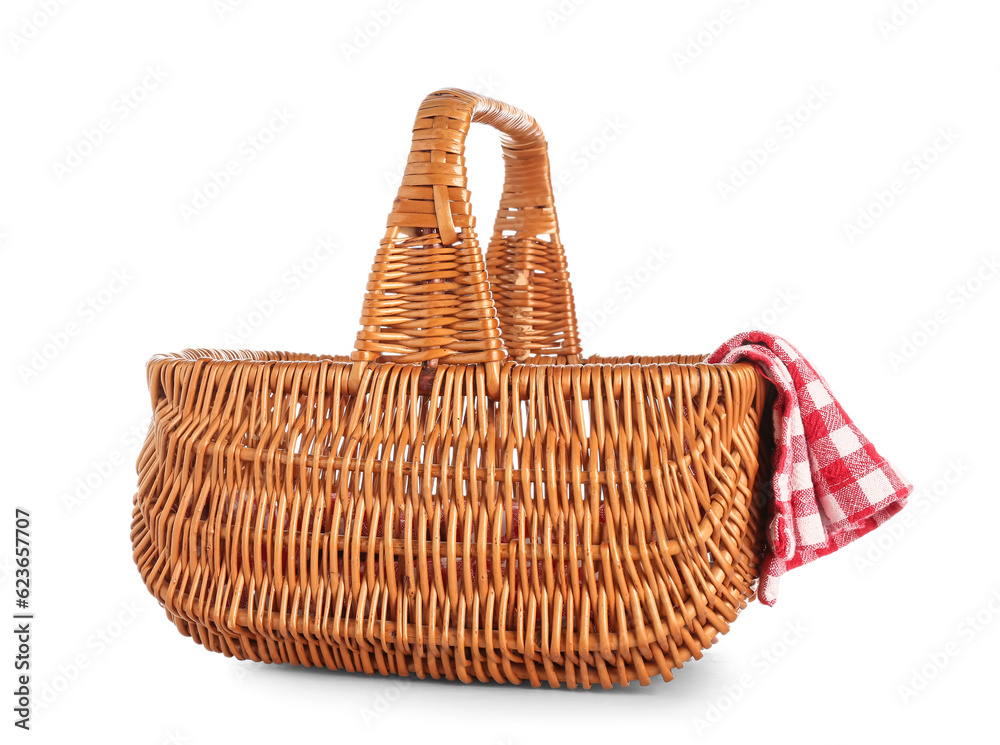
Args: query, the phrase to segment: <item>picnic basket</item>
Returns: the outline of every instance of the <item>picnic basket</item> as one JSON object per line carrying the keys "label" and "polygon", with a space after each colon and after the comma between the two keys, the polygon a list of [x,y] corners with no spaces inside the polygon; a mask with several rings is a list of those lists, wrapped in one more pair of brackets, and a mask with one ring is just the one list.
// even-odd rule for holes
{"label": "picnic basket", "polygon": [[[583,357],[570,284],[553,202],[546,142],[535,120],[515,108],[478,94],[450,89],[428,95],[418,111],[406,170],[368,281],[355,348],[350,356],[197,349],[153,357],[146,367],[154,419],[138,460],[131,536],[134,559],[147,587],[183,635],[229,657],[390,675],[605,688],[664,676],[710,646],[754,595],[767,516],[757,489],[761,424],[768,387],[753,364],[705,364],[700,356]],[[471,122],[487,123],[501,131],[506,183],[485,260],[476,237],[465,176],[464,143]]]}

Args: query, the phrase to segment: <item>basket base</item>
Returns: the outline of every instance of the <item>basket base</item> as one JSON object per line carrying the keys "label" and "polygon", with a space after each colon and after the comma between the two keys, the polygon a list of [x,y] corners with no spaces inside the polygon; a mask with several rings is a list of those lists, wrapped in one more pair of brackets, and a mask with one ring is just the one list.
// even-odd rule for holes
{"label": "basket base", "polygon": [[455,649],[439,649],[437,657],[388,652],[378,645],[344,654],[340,647],[321,642],[299,643],[258,639],[244,636],[232,637],[212,632],[200,624],[186,621],[167,612],[179,631],[207,649],[238,660],[320,668],[386,676],[399,676],[464,682],[528,684],[533,687],[541,686],[592,689],[595,685],[607,690],[617,685],[627,687],[637,680],[641,686],[649,685],[655,677],[661,676],[666,682],[673,679],[672,669],[681,669],[686,661],[702,658],[705,649],[713,645],[728,630],[714,630],[709,624],[704,630],[709,637],[707,645],[682,646],[671,650],[670,656],[664,655],[657,645],[651,645],[648,658],[638,648],[630,650],[631,664],[621,655],[615,655],[615,663],[593,654],[590,661],[563,659],[563,664],[557,664],[539,655],[537,659],[525,658],[522,663],[507,660],[491,661],[481,652],[475,660],[459,660]]}

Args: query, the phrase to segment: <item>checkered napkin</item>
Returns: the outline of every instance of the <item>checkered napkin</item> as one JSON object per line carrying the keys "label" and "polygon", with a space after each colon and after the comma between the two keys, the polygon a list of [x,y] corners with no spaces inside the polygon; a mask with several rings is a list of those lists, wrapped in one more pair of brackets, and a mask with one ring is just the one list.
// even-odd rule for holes
{"label": "checkered napkin", "polygon": [[913,486],[892,468],[854,424],[832,394],[826,382],[789,342],[779,337],[759,331],[738,334],[705,359],[710,363],[753,362],[778,390],[773,410],[775,447],[773,477],[772,519],[768,531],[769,542],[757,594],[763,603],[772,607],[776,600],[780,576],[786,572],[835,551],[881,525],[904,507]]}

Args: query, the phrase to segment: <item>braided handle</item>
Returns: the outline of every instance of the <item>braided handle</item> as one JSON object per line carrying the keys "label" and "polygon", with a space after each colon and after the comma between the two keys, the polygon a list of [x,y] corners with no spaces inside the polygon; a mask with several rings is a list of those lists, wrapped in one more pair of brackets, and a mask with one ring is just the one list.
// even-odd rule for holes
{"label": "braided handle", "polygon": [[[438,363],[486,363],[495,374],[502,360],[551,353],[572,358],[581,353],[573,299],[553,201],[546,142],[536,121],[515,107],[472,93],[448,88],[429,95],[418,111],[406,170],[369,278],[355,350],[356,371],[369,361],[419,362],[431,368]],[[505,165],[505,186],[488,255],[489,275],[476,237],[465,171],[465,140],[471,122],[488,123],[501,132]]]}

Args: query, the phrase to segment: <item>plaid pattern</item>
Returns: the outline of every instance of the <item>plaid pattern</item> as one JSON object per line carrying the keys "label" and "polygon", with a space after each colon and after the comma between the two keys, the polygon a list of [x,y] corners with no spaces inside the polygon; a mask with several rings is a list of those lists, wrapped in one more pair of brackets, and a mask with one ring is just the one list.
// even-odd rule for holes
{"label": "plaid pattern", "polygon": [[761,573],[758,596],[765,605],[775,605],[780,577],[786,572],[840,549],[883,523],[903,508],[913,488],[875,449],[854,424],[832,394],[826,382],[787,340],[757,330],[738,334],[705,359],[711,363],[753,362],[778,390],[773,412],[775,441],[772,510],[773,517],[768,529],[769,543]]}

